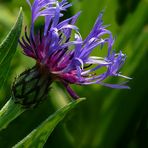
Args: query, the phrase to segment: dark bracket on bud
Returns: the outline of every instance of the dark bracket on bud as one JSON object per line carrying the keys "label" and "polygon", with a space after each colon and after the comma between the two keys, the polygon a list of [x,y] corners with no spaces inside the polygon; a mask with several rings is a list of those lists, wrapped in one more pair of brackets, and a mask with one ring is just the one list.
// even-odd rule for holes
{"label": "dark bracket on bud", "polygon": [[50,85],[52,82],[52,80],[50,79],[48,74],[44,73],[41,72],[37,66],[34,67],[24,72],[17,77],[14,82],[12,86],[12,95],[15,102],[16,103],[20,104],[25,108],[31,108],[35,107],[40,103],[47,98],[48,93]]}

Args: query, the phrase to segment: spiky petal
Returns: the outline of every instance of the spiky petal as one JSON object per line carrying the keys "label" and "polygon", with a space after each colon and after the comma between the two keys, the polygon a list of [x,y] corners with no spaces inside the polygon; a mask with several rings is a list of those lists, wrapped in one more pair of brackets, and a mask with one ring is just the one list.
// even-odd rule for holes
{"label": "spiky petal", "polygon": [[[87,85],[92,84],[99,84],[114,88],[129,88],[123,84],[107,84],[102,81],[111,76],[120,76],[125,78],[129,78],[128,77],[121,75],[119,71],[125,61],[126,57],[121,51],[119,53],[115,53],[112,48],[113,46],[114,40],[110,31],[105,28],[107,27],[103,25],[102,17],[104,13],[100,13],[92,30],[87,37],[83,40],[75,23],[80,13],[78,13],[70,18],[60,22],[60,17],[64,16],[63,15],[63,11],[67,11],[65,10],[72,5],[65,0],[59,2],[56,0],[35,0],[32,5],[29,0],[27,1],[31,8],[32,16],[30,31],[30,36],[27,35],[27,31],[25,28],[25,38],[23,37],[19,44],[23,47],[24,54],[35,59],[40,66],[46,68],[54,80],[57,80],[63,83],[70,95],[74,98],[78,98],[74,91],[70,88],[69,84]],[[105,43],[107,46],[108,53],[105,57],[91,56],[92,52],[96,47],[100,47],[101,50],[104,45]],[[40,16],[44,17],[44,31],[42,32],[34,33],[34,26],[35,22]],[[106,71],[100,74],[97,74],[97,71],[105,67]]]}

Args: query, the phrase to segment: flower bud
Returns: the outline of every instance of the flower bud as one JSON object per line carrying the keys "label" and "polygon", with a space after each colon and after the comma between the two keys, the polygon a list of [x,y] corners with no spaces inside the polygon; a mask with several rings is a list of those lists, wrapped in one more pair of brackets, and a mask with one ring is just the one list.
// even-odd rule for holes
{"label": "flower bud", "polygon": [[15,80],[12,86],[12,98],[14,99],[15,103],[21,104],[23,107],[28,108],[32,108],[36,106],[46,98],[47,98],[49,87],[52,82],[47,73],[42,70],[37,66],[34,66],[34,67],[28,70],[27,70],[18,76]]}

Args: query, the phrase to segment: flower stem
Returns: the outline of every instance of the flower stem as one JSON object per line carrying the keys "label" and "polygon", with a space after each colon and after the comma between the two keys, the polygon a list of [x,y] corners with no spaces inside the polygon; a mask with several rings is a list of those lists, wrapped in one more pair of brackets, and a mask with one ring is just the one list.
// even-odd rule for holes
{"label": "flower stem", "polygon": [[0,111],[0,131],[3,129],[5,129],[11,121],[12,121],[25,111],[20,104],[15,104],[13,100],[12,99],[11,97],[8,101]]}

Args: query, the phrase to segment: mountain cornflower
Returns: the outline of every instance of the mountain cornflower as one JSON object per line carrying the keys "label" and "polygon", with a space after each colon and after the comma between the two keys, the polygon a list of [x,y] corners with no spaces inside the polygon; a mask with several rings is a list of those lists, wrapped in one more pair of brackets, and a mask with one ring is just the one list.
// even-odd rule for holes
{"label": "mountain cornflower", "polygon": [[[15,82],[13,86],[13,92],[15,97],[18,98],[16,101],[22,104],[33,104],[37,99],[39,103],[47,92],[48,92],[48,88],[53,81],[59,81],[63,84],[70,95],[75,99],[80,97],[71,89],[70,84],[85,85],[98,84],[114,88],[125,89],[129,87],[122,84],[109,84],[104,82],[105,79],[111,76],[129,78],[122,75],[119,71],[126,59],[126,55],[121,52],[117,53],[113,50],[114,38],[113,40],[112,33],[108,30],[107,30],[105,25],[103,25],[102,17],[103,13],[100,14],[95,23],[92,30],[86,38],[82,39],[78,28],[75,24],[80,12],[69,18],[65,20],[61,21],[63,14],[71,4],[68,3],[67,0],[63,0],[60,2],[56,0],[36,0],[31,4],[29,0],[27,1],[31,9],[32,16],[31,20],[30,35],[27,34],[27,26],[25,29],[25,34],[19,42],[22,48],[25,55],[32,58],[36,60],[36,65],[31,69],[25,72],[18,77],[18,81]],[[94,49],[98,47],[102,48],[106,44],[107,55],[105,57],[93,56],[91,55]],[[38,30],[36,34],[34,27],[39,17],[44,17],[44,30],[42,31]],[[100,74],[97,74],[98,69],[99,70],[103,68],[107,69]],[[33,92],[34,90],[34,94],[28,97],[27,95]],[[17,89],[21,90],[21,94],[18,93]],[[28,99],[32,97],[34,98],[31,101]],[[24,100],[20,99],[24,97]]]}

